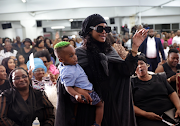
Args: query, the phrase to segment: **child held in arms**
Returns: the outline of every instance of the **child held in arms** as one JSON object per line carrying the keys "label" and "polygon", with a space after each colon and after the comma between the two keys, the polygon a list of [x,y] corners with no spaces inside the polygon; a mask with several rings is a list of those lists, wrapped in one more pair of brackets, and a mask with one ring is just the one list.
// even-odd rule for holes
{"label": "child held in arms", "polygon": [[[104,104],[101,100],[98,95],[94,90],[93,92],[93,86],[89,81],[87,76],[84,71],[78,63],[76,53],[75,55],[75,50],[73,46],[71,46],[69,42],[62,41],[62,42],[57,43],[54,47],[55,54],[58,59],[59,59],[60,63],[59,67],[60,73],[61,82],[65,87],[66,91],[72,96],[75,98],[71,99],[72,100],[77,101],[81,103],[90,103],[90,105],[95,105],[96,107],[96,114],[95,123],[92,125],[95,126],[101,126],[101,124],[103,116],[104,108]],[[85,95],[80,94],[85,91]]]}

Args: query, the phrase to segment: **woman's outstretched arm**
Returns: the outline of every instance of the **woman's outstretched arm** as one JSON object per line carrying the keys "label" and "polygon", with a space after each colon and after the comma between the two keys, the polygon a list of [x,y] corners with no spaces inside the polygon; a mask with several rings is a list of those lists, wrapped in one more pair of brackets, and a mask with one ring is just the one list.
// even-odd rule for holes
{"label": "woman's outstretched arm", "polygon": [[150,120],[162,120],[162,118],[158,115],[152,112],[147,112],[134,105],[134,111],[136,116],[141,116],[146,118]]}

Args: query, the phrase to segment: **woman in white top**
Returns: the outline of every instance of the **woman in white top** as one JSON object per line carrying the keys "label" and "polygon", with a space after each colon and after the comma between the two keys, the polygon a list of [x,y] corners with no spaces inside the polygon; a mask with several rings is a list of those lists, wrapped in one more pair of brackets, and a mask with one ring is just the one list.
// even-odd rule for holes
{"label": "woman in white top", "polygon": [[6,40],[5,43],[4,49],[0,51],[0,59],[1,61],[5,58],[10,57],[14,56],[12,57],[16,57],[17,51],[13,49],[10,41],[8,40]]}

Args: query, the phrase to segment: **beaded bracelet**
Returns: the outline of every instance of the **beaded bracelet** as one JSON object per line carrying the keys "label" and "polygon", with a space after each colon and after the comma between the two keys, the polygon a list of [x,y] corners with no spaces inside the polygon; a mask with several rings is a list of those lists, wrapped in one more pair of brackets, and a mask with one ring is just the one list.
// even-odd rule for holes
{"label": "beaded bracelet", "polygon": [[139,51],[135,51],[131,50],[131,52],[137,54],[138,52]]}

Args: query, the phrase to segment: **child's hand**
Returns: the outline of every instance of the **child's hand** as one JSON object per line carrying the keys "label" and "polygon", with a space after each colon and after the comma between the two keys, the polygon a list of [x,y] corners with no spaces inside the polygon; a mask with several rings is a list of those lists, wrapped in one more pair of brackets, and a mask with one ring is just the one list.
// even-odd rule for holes
{"label": "child's hand", "polygon": [[87,100],[87,104],[89,104],[90,103],[91,105],[92,99],[90,95],[89,95],[88,91],[85,90],[80,88],[74,87],[74,90],[79,93],[83,95],[86,99]]}
{"label": "child's hand", "polygon": [[84,103],[84,100],[82,100],[81,94],[77,94],[79,95],[75,95],[76,102],[77,101],[81,103]]}
{"label": "child's hand", "polygon": [[88,94],[90,93],[86,93],[84,94],[83,94],[87,101],[88,102],[86,103],[91,105],[92,103],[92,99],[90,95]]}

